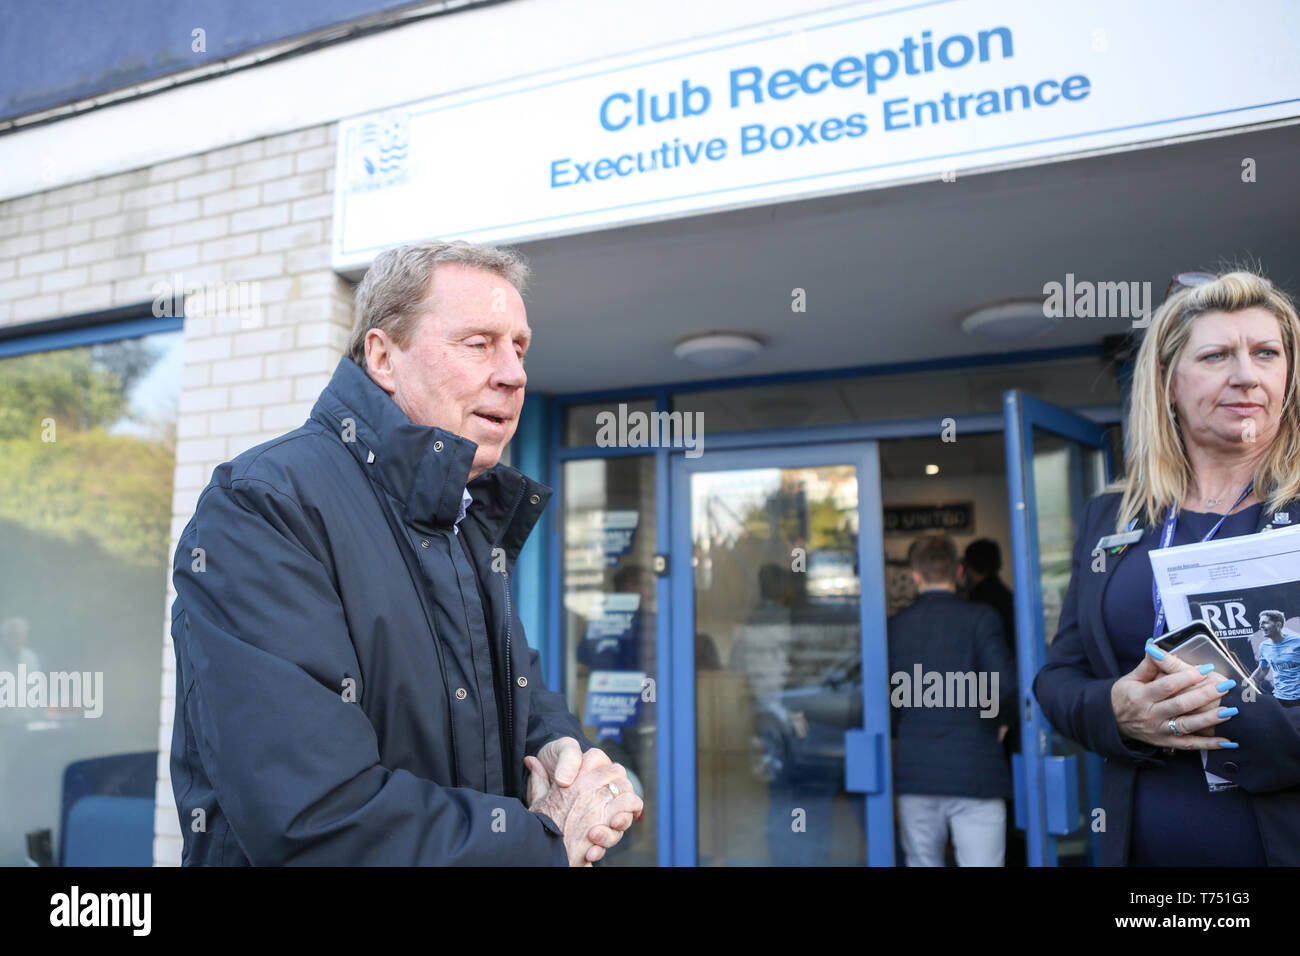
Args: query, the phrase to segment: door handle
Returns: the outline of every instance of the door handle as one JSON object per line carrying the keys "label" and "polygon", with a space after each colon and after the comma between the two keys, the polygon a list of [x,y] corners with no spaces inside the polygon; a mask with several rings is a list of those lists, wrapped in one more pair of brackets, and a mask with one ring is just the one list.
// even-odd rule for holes
{"label": "door handle", "polygon": [[1046,756],[1042,760],[1046,810],[1046,823],[1048,832],[1057,835],[1064,835],[1072,832],[1080,827],[1079,804],[1078,763],[1075,754]]}
{"label": "door handle", "polygon": [[846,731],[845,740],[845,788],[847,792],[870,794],[879,793],[883,787],[881,770],[883,750],[883,735],[860,729]]}
{"label": "door handle", "polygon": [[[1054,835],[1067,835],[1081,826],[1079,811],[1078,763],[1075,755],[1049,755],[1041,758],[1042,779],[1047,831]],[[1012,768],[1014,803],[1014,825],[1023,831],[1027,826],[1027,785],[1023,755],[1015,752],[1012,756]]]}

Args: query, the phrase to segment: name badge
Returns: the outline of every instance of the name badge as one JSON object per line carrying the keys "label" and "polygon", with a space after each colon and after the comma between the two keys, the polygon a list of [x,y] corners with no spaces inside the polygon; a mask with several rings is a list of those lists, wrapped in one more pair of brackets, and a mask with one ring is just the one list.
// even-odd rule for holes
{"label": "name badge", "polygon": [[1107,536],[1100,539],[1094,550],[1105,550],[1129,545],[1140,541],[1144,533],[1141,529]]}

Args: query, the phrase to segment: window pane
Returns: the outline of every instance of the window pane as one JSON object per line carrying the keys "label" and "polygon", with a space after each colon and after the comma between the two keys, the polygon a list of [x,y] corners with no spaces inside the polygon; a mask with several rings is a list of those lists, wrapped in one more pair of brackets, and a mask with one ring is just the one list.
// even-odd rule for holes
{"label": "window pane", "polygon": [[0,359],[0,865],[22,865],[27,854],[26,833],[49,829],[58,852],[66,769],[75,762],[112,755],[119,758],[69,775],[69,790],[114,799],[75,803],[69,818],[92,833],[112,827],[116,839],[137,827],[141,857],[121,863],[151,863],[163,645],[165,629],[177,405],[180,387],[182,332],[173,332],[97,345]]}
{"label": "window pane", "polygon": [[1119,404],[1120,396],[1114,369],[1102,359],[1091,358],[1000,367],[947,369],[928,372],[803,382],[678,394],[672,398],[672,410],[703,412],[710,433],[776,428],[950,416],[1001,411],[1001,396],[1006,389],[1018,388],[1064,407]]}
{"label": "window pane", "polygon": [[656,527],[653,456],[638,456],[567,462],[564,467],[564,627],[568,704],[584,723],[584,733],[639,780],[646,809],[642,818],[604,858],[610,865],[655,865],[657,861],[657,784],[656,705],[646,680],[656,678],[657,578],[652,570]]}
{"label": "window pane", "polygon": [[858,474],[851,464],[813,468],[765,468],[697,473],[691,477],[690,498],[695,607],[698,854],[700,865],[777,866],[858,865],[866,862],[863,798],[845,793],[845,733],[863,721],[858,562]]}
{"label": "window pane", "polygon": [[[1044,641],[1049,645],[1058,631],[1060,614],[1072,571],[1072,552],[1078,529],[1076,520],[1085,502],[1100,492],[1105,482],[1104,460],[1101,451],[1036,427],[1033,433],[1033,477],[1036,506],[1039,555],[1038,577],[1041,584]],[[1073,832],[1055,837],[1058,863],[1062,865],[1080,864],[1086,859],[1092,837],[1082,817],[1070,822]],[[1091,805],[1089,773],[1082,772],[1087,760],[1086,749],[1052,729],[1051,754],[1076,755],[1081,771],[1078,775],[1079,807],[1085,811]]]}
{"label": "window pane", "polygon": [[564,413],[564,445],[570,447],[599,446],[598,435],[600,427],[596,417],[602,412],[610,412],[614,417],[615,428],[620,418],[619,404],[626,406],[621,420],[626,421],[627,413],[638,411],[648,415],[656,410],[653,399],[634,399],[618,401],[584,404],[568,406]]}

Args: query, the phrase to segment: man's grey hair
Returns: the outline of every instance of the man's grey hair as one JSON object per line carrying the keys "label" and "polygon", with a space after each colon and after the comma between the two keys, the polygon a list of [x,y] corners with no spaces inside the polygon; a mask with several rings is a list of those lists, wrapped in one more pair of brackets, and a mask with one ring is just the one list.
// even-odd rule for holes
{"label": "man's grey hair", "polygon": [[1266,618],[1275,621],[1285,627],[1286,618],[1282,611],[1276,610],[1264,610],[1260,612],[1260,619]]}
{"label": "man's grey hair", "polygon": [[367,332],[373,328],[383,329],[399,348],[406,348],[422,314],[428,312],[430,283],[436,267],[444,263],[457,263],[498,274],[523,295],[530,271],[523,257],[513,250],[461,241],[428,240],[393,247],[382,252],[373,262],[355,292],[355,318],[348,349],[348,356],[362,368],[366,368],[365,343]]}

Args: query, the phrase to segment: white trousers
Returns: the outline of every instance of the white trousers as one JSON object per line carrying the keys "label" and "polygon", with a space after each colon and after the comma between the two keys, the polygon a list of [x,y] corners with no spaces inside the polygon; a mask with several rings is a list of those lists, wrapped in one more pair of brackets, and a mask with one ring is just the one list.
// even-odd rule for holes
{"label": "white trousers", "polygon": [[994,799],[903,794],[898,797],[898,809],[902,840],[907,867],[945,866],[945,849],[950,831],[958,866],[1003,866],[1005,859],[1006,804],[1001,798]]}

